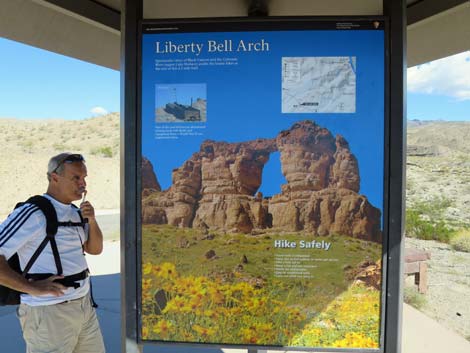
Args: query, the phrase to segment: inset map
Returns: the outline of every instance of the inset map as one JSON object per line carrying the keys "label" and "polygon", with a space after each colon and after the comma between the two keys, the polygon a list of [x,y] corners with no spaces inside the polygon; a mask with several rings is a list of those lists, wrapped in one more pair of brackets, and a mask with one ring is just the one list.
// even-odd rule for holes
{"label": "inset map", "polygon": [[206,122],[207,118],[207,93],[206,84],[157,84],[155,87],[155,117],[157,122]]}
{"label": "inset map", "polygon": [[282,113],[355,113],[356,109],[356,57],[282,57]]}

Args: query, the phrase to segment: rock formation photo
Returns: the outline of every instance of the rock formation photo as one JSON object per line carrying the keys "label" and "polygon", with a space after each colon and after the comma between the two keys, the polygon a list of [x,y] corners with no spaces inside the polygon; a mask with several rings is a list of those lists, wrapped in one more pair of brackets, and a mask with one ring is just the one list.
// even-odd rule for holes
{"label": "rock formation photo", "polygon": [[[144,224],[166,224],[182,227],[209,229],[227,232],[254,233],[270,229],[289,232],[306,232],[318,236],[341,235],[381,243],[381,211],[370,204],[366,196],[360,194],[360,177],[357,159],[349,148],[349,144],[343,136],[333,136],[330,131],[309,120],[294,123],[290,129],[282,131],[275,137],[236,143],[207,140],[202,143],[199,150],[172,172],[172,185],[166,190],[161,190],[151,164],[144,156],[142,164],[142,220]],[[266,198],[258,191],[261,185],[263,169],[273,152],[280,152],[282,173],[288,183],[281,185],[281,193]]]}

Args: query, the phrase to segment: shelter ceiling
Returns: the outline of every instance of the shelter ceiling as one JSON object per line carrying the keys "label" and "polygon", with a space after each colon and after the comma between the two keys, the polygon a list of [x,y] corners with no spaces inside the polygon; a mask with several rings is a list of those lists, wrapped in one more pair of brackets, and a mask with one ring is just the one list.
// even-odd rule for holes
{"label": "shelter ceiling", "polygon": [[[121,0],[0,0],[0,36],[106,67],[120,69],[120,18]],[[412,66],[458,53],[470,49],[470,2],[466,0],[407,0],[408,31],[408,66]],[[246,16],[250,0],[172,0],[144,0],[144,18],[224,17]],[[383,13],[382,0],[316,0],[268,0],[270,16],[318,15],[379,15]]]}

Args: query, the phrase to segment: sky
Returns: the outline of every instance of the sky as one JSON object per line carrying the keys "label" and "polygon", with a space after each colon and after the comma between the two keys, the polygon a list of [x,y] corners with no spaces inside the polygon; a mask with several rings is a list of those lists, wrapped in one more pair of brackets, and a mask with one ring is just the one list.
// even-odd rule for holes
{"label": "sky", "polygon": [[[119,72],[9,40],[0,38],[0,108],[0,118],[42,119],[46,118],[83,119],[111,112],[118,112],[120,105]],[[432,120],[470,120],[470,51],[408,69],[408,86],[407,107],[409,119]]]}
{"label": "sky", "polygon": [[408,92],[407,99],[408,119],[431,120],[462,121],[470,121],[470,51],[462,53],[421,65],[409,68],[407,74],[407,81]]}
{"label": "sky", "polygon": [[118,71],[113,70],[9,40],[0,37],[0,118],[43,119],[47,118],[74,119],[84,119],[112,112],[118,112],[120,107],[120,77]]}

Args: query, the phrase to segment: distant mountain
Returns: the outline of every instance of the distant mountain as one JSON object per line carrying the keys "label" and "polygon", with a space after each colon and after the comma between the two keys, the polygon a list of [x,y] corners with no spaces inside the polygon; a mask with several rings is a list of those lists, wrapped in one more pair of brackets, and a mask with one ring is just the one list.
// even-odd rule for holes
{"label": "distant mountain", "polygon": [[462,225],[470,226],[470,138],[470,122],[426,121],[409,121],[407,133],[407,207],[412,207],[415,202],[428,202],[431,207],[434,200],[443,198],[449,200],[451,204],[442,216],[457,226]]}
{"label": "distant mountain", "polygon": [[456,122],[448,121],[425,121],[413,120],[408,122],[407,141],[409,145],[414,145],[431,147],[436,148],[450,152],[452,151],[456,152],[457,151],[466,153],[470,153],[470,141],[467,136],[470,136],[470,122],[464,122],[460,121]]}
{"label": "distant mountain", "polygon": [[426,125],[433,122],[434,121],[426,120],[413,119],[411,120],[407,120],[407,126],[408,128],[418,126]]}

